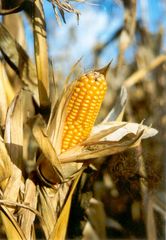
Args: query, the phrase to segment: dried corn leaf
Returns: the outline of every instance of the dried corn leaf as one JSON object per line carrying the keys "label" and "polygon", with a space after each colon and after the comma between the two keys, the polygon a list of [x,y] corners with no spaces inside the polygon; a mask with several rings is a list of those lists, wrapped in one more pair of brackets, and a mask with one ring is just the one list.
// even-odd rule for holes
{"label": "dried corn leaf", "polygon": [[3,23],[6,28],[8,31],[12,36],[18,43],[19,44],[25,49],[26,49],[26,43],[24,27],[23,22],[22,16],[19,14],[13,14],[9,16],[7,15],[3,17]]}
{"label": "dried corn leaf", "polygon": [[3,83],[0,83],[4,85],[3,86],[7,100],[7,106],[9,106],[9,105],[13,99],[15,95],[14,89],[13,89],[9,80],[6,73],[4,64],[1,61],[0,64],[0,70],[1,82]]}
{"label": "dried corn leaf", "polygon": [[[31,212],[29,209],[25,209],[21,211],[23,212],[22,213],[21,222],[20,224],[21,228],[25,235],[27,240],[31,240],[34,239],[33,234],[34,227],[35,213]],[[36,209],[37,205],[37,197],[36,186],[34,182],[32,180],[28,179],[27,180],[25,184],[25,191],[24,202],[30,207],[34,209]]]}
{"label": "dried corn leaf", "polygon": [[147,230],[147,235],[148,239],[157,239],[156,225],[155,218],[155,213],[153,203],[154,205],[152,197],[150,195],[148,199],[147,198],[147,203],[146,208],[147,206],[147,214],[146,218],[147,224],[146,226]]}
{"label": "dried corn leaf", "polygon": [[42,175],[50,182],[54,182],[56,183],[61,181],[62,179],[63,181],[62,173],[63,175],[62,170],[59,160],[55,151],[47,134],[46,127],[45,123],[44,122],[40,116],[39,115],[36,119],[36,120],[33,127],[33,133],[35,138],[39,145],[39,146],[42,151],[44,155],[45,156],[41,155],[39,158],[37,163],[38,165],[39,171],[41,171]]}
{"label": "dried corn leaf", "polygon": [[15,13],[20,11],[23,10],[24,6],[24,3],[28,1],[29,0],[17,0],[13,1],[7,0],[1,0],[0,3],[0,15],[5,15]]}
{"label": "dried corn leaf", "polygon": [[3,79],[5,74],[4,71],[5,71],[3,66],[1,62],[0,63],[0,94],[1,98],[0,105],[0,125],[3,126],[4,126],[6,117],[7,109],[8,105],[6,93]]}
{"label": "dried corn leaf", "polygon": [[[9,160],[10,167],[11,171],[9,180],[4,184],[3,185],[3,189],[2,186],[2,181],[1,184],[1,188],[4,190],[4,193],[1,193],[2,202],[4,200],[8,200],[14,202],[18,199],[18,194],[20,189],[20,185],[22,184],[21,176],[22,178],[21,172],[15,165],[11,164],[11,161]],[[15,209],[11,207],[6,207],[2,205],[1,206],[1,210],[0,210],[2,221],[4,225],[6,234],[7,234],[8,239],[25,239],[25,237],[18,224],[12,214],[13,212],[14,214]],[[8,172],[6,171],[10,169],[5,166],[5,172]],[[6,163],[7,165],[7,160]]]}
{"label": "dried corn leaf", "polygon": [[28,122],[24,124],[24,132],[23,147],[23,158],[25,163],[26,171],[27,174],[31,173],[32,171],[36,169],[36,156],[38,149],[38,145],[35,140],[33,135],[32,132],[31,126],[29,126]]}
{"label": "dried corn leaf", "polygon": [[57,186],[57,189],[53,188],[49,188],[44,186],[40,186],[39,189],[39,209],[43,218],[45,221],[46,225],[41,225],[44,231],[46,238],[47,239],[48,239],[52,232],[57,221],[59,215],[64,205],[64,203],[66,200],[66,196],[67,196],[69,192],[70,186],[72,182],[70,180],[70,182],[59,184],[61,185]]}
{"label": "dried corn leaf", "polygon": [[54,190],[56,189],[47,188],[43,186],[39,188],[39,204],[38,208],[44,220],[45,220],[46,226],[42,224],[41,225],[46,237],[47,240],[53,229],[55,223],[57,219],[57,215],[56,208],[57,207],[59,194]]}
{"label": "dried corn leaf", "polygon": [[[29,211],[29,210],[28,207],[34,207],[35,210],[37,200],[36,191],[34,195],[34,189],[32,189],[36,186],[33,184],[33,188],[30,180],[27,180],[25,192],[25,198],[24,200],[26,204],[29,204],[26,210],[21,211],[24,213],[22,218],[20,219],[24,221],[18,221],[23,224],[21,224],[21,229],[20,227],[13,216],[9,214],[14,214],[16,205],[17,206],[19,206],[18,200],[19,198],[19,192],[24,193],[24,185],[21,171],[14,164],[10,164],[12,165],[12,172],[10,177],[8,181],[5,185],[3,194],[2,192],[1,195],[2,201],[3,202],[1,203],[9,207],[4,207],[5,211],[6,214],[7,212],[7,217],[5,217],[2,213],[2,217],[6,230],[7,236],[12,237],[11,239],[20,239],[17,235],[21,234],[21,239],[24,239],[22,231],[26,234],[27,239],[31,239],[33,238],[29,237],[33,232],[31,228],[27,225],[31,226],[34,220],[35,215],[33,211]],[[25,220],[26,217],[26,222]]]}
{"label": "dried corn leaf", "polygon": [[59,12],[57,6],[54,4],[52,4],[54,12],[58,25],[61,26],[61,20],[59,16]]}
{"label": "dried corn leaf", "polygon": [[31,93],[30,92],[25,90],[21,90],[20,92],[15,98],[10,106],[8,110],[6,121],[5,134],[5,140],[8,150],[10,156],[12,160],[19,168],[23,169],[23,125],[25,119],[26,121],[27,116],[31,116],[31,110],[33,113],[33,109],[31,109],[32,97]]}
{"label": "dried corn leaf", "polygon": [[[8,200],[14,202],[16,202],[18,198],[19,192],[23,184],[22,175],[21,171],[13,164],[12,165],[12,175],[11,175],[9,180],[5,187],[3,195],[3,199]],[[11,208],[9,210],[12,212],[16,211],[15,210]]]}
{"label": "dried corn leaf", "polygon": [[9,156],[4,142],[1,136],[0,137],[0,186],[2,190],[5,189],[7,182],[12,173],[12,171],[11,160]]}
{"label": "dried corn leaf", "polygon": [[124,84],[127,88],[132,86],[140,81],[144,78],[145,78],[147,74],[151,71],[155,69],[165,62],[166,62],[166,55],[160,55],[158,56],[149,63],[148,61],[148,65],[135,72],[125,80]]}
{"label": "dried corn leaf", "polygon": [[[2,20],[4,25],[13,38],[14,39],[25,49],[26,49],[26,45],[25,34],[24,30],[23,19],[21,15],[19,14],[14,14],[10,15],[5,15]],[[17,85],[17,89],[21,85],[16,72],[7,64],[5,64],[6,71],[9,78],[10,78],[11,82],[13,82],[16,87]],[[19,80],[19,84],[17,83]]]}
{"label": "dried corn leaf", "polygon": [[59,24],[61,23],[60,20],[57,10],[58,9],[64,23],[66,23],[65,16],[65,11],[71,13],[75,13],[77,15],[77,19],[79,22],[79,18],[80,12],[72,6],[69,2],[65,1],[55,0],[50,0],[52,3],[55,13],[55,15]]}
{"label": "dried corn leaf", "polygon": [[24,49],[13,39],[11,35],[3,25],[4,24],[0,23],[0,49],[4,57],[7,62],[19,76],[25,85],[28,85],[29,89],[33,92],[35,100],[39,103],[38,90],[37,85],[36,70],[34,64],[32,63]]}
{"label": "dried corn leaf", "polygon": [[123,116],[126,104],[127,98],[127,93],[126,88],[122,87],[121,90],[120,94],[116,100],[115,106],[114,106],[110,112],[103,121],[103,123],[114,121],[122,121]]}
{"label": "dried corn leaf", "polygon": [[41,0],[36,0],[34,3],[34,16],[33,22],[34,40],[35,54],[36,64],[36,68],[38,81],[39,95],[40,105],[43,107],[47,107],[49,104],[49,73],[48,54],[48,49],[46,35],[46,29],[44,12],[42,2]]}
{"label": "dried corn leaf", "polygon": [[18,95],[13,101],[8,111],[6,121],[5,136],[5,140],[8,151],[10,156],[12,160],[18,167],[22,169],[23,167],[23,122],[23,106],[21,97]]}
{"label": "dried corn leaf", "polygon": [[45,227],[42,223],[41,225],[44,231],[46,238],[47,239],[48,239],[52,232],[57,221],[58,217],[60,213],[63,208],[64,204],[66,200],[67,195],[69,194],[70,188],[72,181],[68,182],[61,183],[61,184],[57,186],[57,189],[53,188],[49,188],[44,186],[40,186],[39,189],[39,209],[44,220],[45,220],[46,225]]}
{"label": "dried corn leaf", "polygon": [[75,9],[74,8],[71,4],[68,3],[70,2],[65,1],[55,0],[51,0],[54,5],[55,3],[58,7],[58,8],[68,12],[69,12],[80,14],[78,13],[80,12]]}
{"label": "dried corn leaf", "polygon": [[26,238],[24,234],[19,226],[17,222],[13,216],[6,207],[1,205],[0,212],[2,220],[3,223],[5,228],[5,232],[7,236],[7,239],[12,239],[10,240],[14,239],[21,240],[26,240]]}
{"label": "dried corn leaf", "polygon": [[69,216],[70,212],[72,197],[80,178],[82,174],[82,171],[80,171],[74,181],[72,185],[72,187],[70,191],[65,204],[57,221],[51,234],[49,238],[49,240],[57,240],[61,239],[61,240],[65,239],[68,223]]}
{"label": "dried corn leaf", "polygon": [[124,55],[126,50],[129,46],[131,43],[133,39],[136,25],[136,2],[135,0],[133,1],[124,1],[125,3],[124,26],[122,31],[120,35],[119,42],[119,51],[118,66],[117,71],[120,72],[122,68],[122,66],[124,62]]}
{"label": "dried corn leaf", "polygon": [[93,198],[91,198],[89,203],[89,207],[86,209],[86,213],[88,218],[88,222],[87,222],[83,231],[83,239],[89,240],[91,239],[95,239],[97,240],[102,239],[106,239],[106,218],[103,205],[101,202]]}

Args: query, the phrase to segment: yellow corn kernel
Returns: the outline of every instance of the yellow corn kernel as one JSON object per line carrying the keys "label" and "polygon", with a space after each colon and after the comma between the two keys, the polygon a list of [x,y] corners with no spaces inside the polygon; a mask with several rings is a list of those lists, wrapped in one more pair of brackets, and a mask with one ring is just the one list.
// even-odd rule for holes
{"label": "yellow corn kernel", "polygon": [[62,140],[62,144],[61,151],[63,152],[72,147],[73,147],[82,142],[89,136],[101,106],[107,87],[104,75],[98,72],[90,72],[90,73],[82,75],[76,84],[75,88],[67,106],[67,115],[66,120],[64,126],[64,130]]}

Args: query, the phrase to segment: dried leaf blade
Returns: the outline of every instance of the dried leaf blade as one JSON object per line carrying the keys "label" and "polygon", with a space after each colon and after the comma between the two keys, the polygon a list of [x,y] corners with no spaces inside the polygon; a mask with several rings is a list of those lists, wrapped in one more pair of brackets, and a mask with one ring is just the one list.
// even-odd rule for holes
{"label": "dried leaf blade", "polygon": [[67,228],[69,216],[71,204],[73,194],[75,190],[80,178],[82,174],[82,171],[80,171],[74,181],[68,197],[65,204],[57,221],[49,239],[50,240],[60,240],[58,239],[64,240],[66,235]]}
{"label": "dried leaf blade", "polygon": [[44,12],[42,2],[41,0],[37,0],[32,4],[34,4],[33,9],[34,11],[33,22],[34,42],[36,65],[36,67],[37,75],[40,105],[45,108],[49,106],[50,105],[49,98],[49,75],[48,68],[49,70],[48,57],[48,49],[46,35],[46,29]]}
{"label": "dried leaf blade", "polygon": [[35,100],[38,102],[39,99],[38,94],[37,81],[36,74],[36,70],[34,65],[31,61],[29,57],[23,48],[15,41],[11,35],[7,30],[1,22],[0,25],[0,49],[4,57],[7,62],[11,67],[19,76],[25,85],[28,85],[29,89],[33,92]]}
{"label": "dried leaf blade", "polygon": [[127,91],[125,87],[122,87],[120,93],[120,94],[116,100],[116,102],[113,108],[103,121],[105,124],[105,122],[116,121],[121,121],[123,117],[124,112],[127,100]]}
{"label": "dried leaf blade", "polygon": [[40,116],[38,115],[35,120],[32,131],[35,138],[38,143],[38,144],[44,155],[44,157],[41,155],[38,160],[38,164],[37,162],[40,171],[43,171],[43,176],[51,182],[58,182],[63,180],[62,174],[63,176],[62,169],[60,163],[60,162],[54,149],[48,136],[46,131],[46,127],[44,122]]}

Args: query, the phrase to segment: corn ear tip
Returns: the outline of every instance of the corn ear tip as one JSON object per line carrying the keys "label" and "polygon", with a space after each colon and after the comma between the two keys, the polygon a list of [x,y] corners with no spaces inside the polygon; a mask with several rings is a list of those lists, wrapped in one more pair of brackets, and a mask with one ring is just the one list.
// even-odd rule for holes
{"label": "corn ear tip", "polygon": [[98,72],[102,74],[106,77],[107,74],[111,64],[113,60],[112,58],[111,61],[104,67],[100,69],[96,70]]}

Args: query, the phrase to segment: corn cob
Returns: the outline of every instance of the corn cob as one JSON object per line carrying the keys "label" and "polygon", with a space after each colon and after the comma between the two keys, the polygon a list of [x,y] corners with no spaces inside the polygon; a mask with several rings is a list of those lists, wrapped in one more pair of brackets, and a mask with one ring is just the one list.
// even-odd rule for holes
{"label": "corn cob", "polygon": [[67,115],[66,120],[64,126],[64,130],[63,134],[61,151],[63,152],[72,147],[82,142],[89,136],[99,111],[107,88],[105,79],[104,75],[98,72],[90,72],[87,74],[83,74],[77,82],[70,99],[67,108]]}

